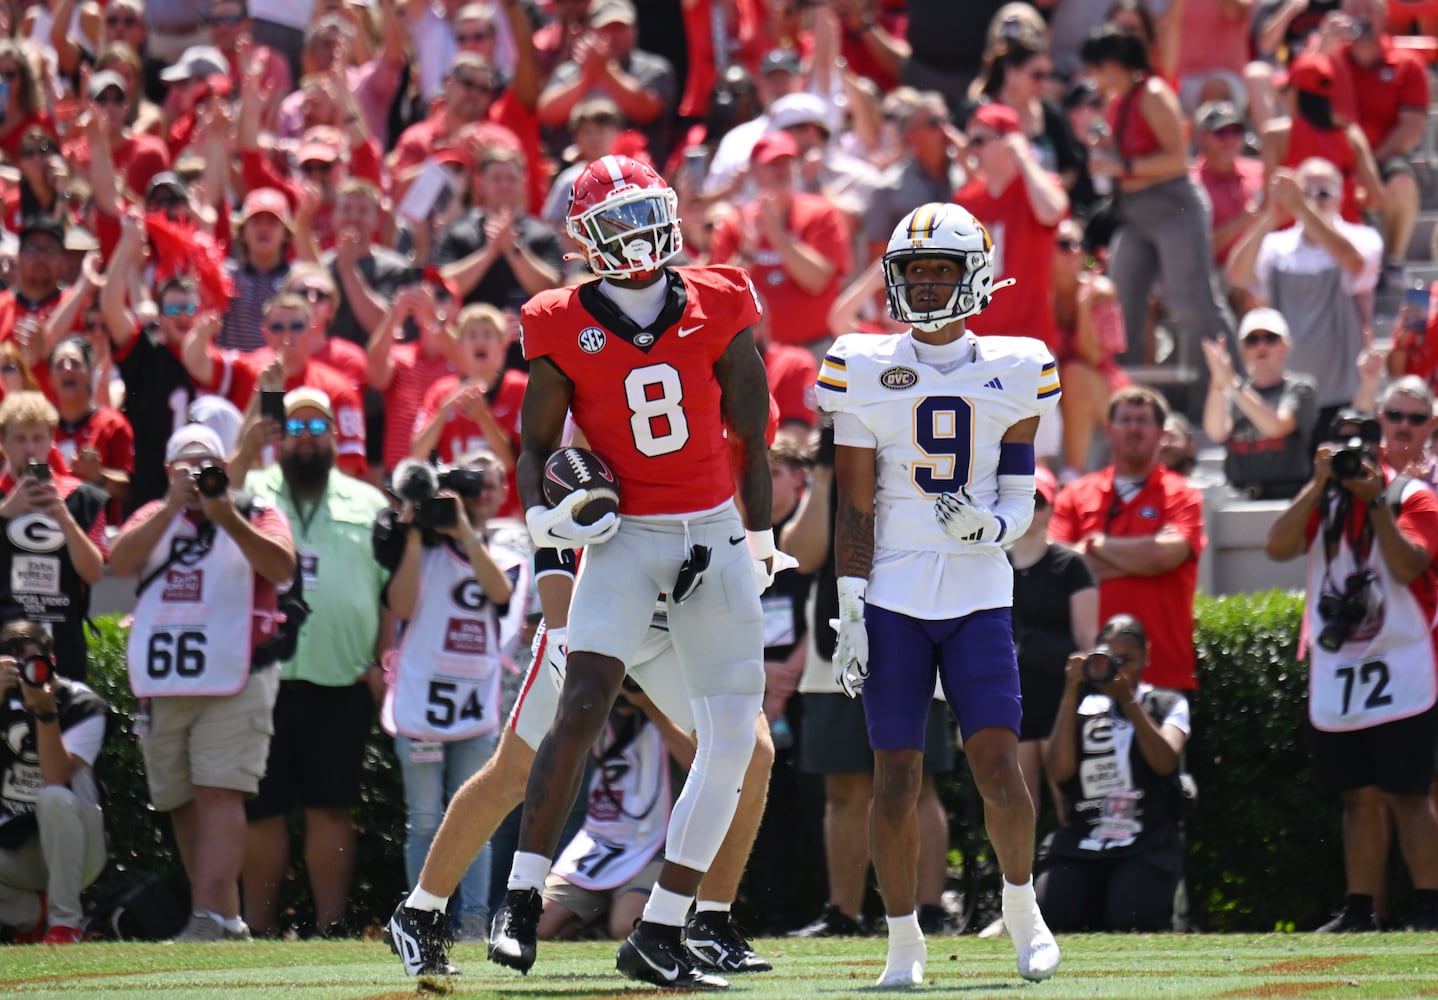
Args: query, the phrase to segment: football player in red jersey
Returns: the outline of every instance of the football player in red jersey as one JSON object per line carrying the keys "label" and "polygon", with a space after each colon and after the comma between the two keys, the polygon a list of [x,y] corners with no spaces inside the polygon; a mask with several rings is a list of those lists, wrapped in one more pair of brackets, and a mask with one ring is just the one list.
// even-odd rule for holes
{"label": "football player in red jersey", "polygon": [[[541,745],[528,783],[523,820],[504,907],[496,916],[488,952],[493,960],[526,972],[534,962],[542,890],[562,827],[576,796],[584,761],[649,625],[657,596],[668,594],[670,628],[694,708],[698,753],[670,820],[665,867],[635,931],[619,950],[616,966],[627,976],[667,987],[724,988],[728,983],[695,967],[680,938],[696,888],[729,827],[752,750],[763,691],[761,591],[775,573],[766,442],[768,383],[750,328],[761,312],[746,273],[732,268],[665,267],[682,248],[675,192],[650,168],[622,156],[608,156],[592,162],[576,180],[567,226],[599,281],[537,294],[522,310],[522,344],[531,369],[522,412],[518,486],[535,543],[559,549],[586,547],[586,566],[575,586],[568,624],[569,660],[556,721]],[[622,487],[620,510],[585,526],[572,515],[588,496],[581,489],[550,510],[540,492],[544,461],[560,443],[568,411],[592,448],[613,466]],[[726,428],[739,439],[738,456],[731,467]],[[735,507],[735,474],[745,514]]]}

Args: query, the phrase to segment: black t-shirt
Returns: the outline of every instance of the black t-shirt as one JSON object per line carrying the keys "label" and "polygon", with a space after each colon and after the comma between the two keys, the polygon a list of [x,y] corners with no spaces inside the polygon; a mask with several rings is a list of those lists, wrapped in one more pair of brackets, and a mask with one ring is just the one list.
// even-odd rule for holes
{"label": "black t-shirt", "polygon": [[163,497],[168,489],[164,457],[166,443],[173,432],[187,423],[189,406],[199,392],[176,352],[160,341],[153,327],[147,327],[138,333],[119,362],[119,367],[125,386],[125,414],[132,427],[135,445],[135,468],[131,478],[131,494],[125,513],[132,513],[148,502]]}
{"label": "black t-shirt", "polygon": [[907,39],[914,59],[929,67],[972,77],[979,69],[986,40],[988,24],[1007,0],[909,0]]}
{"label": "black t-shirt", "polygon": [[[33,814],[38,793],[43,784],[34,722],[25,707],[20,690],[12,687],[0,701],[0,731],[6,734],[6,739],[0,739],[0,849],[12,849],[19,846],[35,829]],[[108,732],[108,705],[99,695],[83,684],[61,683],[54,688],[59,728],[63,733],[95,718],[105,719]],[[84,798],[100,799],[97,787],[76,790]]]}
{"label": "black t-shirt", "polygon": [[1086,561],[1075,550],[1053,542],[1039,560],[1027,569],[1014,569],[1013,619],[1015,643],[1020,673],[1049,678],[1062,677],[1068,657],[1075,651],[1070,610],[1070,598],[1073,593],[1097,586]]}
{"label": "black t-shirt", "polygon": [[[433,254],[434,265],[442,266],[462,259],[482,249],[487,241],[484,232],[485,214],[483,209],[475,208],[453,223],[441,234]],[[518,309],[530,298],[519,283],[507,261],[499,257],[465,298],[465,304],[484,302],[503,308]],[[523,247],[560,273],[563,265],[563,254],[557,233],[553,228],[531,216],[524,215],[515,222],[517,232],[516,245]]]}
{"label": "black t-shirt", "polygon": [[[391,249],[377,246],[358,260],[358,270],[365,283],[378,295],[390,301],[411,276],[412,269],[407,258]],[[329,335],[341,337],[367,348],[372,331],[366,329],[359,323],[345,294],[336,256],[332,253],[327,255],[326,262],[337,292],[334,313],[327,331]]]}
{"label": "black t-shirt", "polygon": [[1234,428],[1226,444],[1224,471],[1228,482],[1256,498],[1287,499],[1295,496],[1312,474],[1312,444],[1308,438],[1317,418],[1317,399],[1315,381],[1307,375],[1287,374],[1281,382],[1264,388],[1251,387],[1269,407],[1290,409],[1296,419],[1295,431],[1282,438],[1265,438],[1234,402],[1229,404]]}
{"label": "black t-shirt", "polygon": [[[0,580],[5,587],[0,593],[0,622],[22,619],[45,624],[52,634],[57,672],[73,680],[84,680],[87,670],[87,644],[84,624],[89,612],[91,586],[79,576],[71,559],[61,527],[47,515],[32,513],[10,520],[0,519]],[[76,481],[64,504],[83,532],[89,533],[109,501],[108,493],[90,484]]]}

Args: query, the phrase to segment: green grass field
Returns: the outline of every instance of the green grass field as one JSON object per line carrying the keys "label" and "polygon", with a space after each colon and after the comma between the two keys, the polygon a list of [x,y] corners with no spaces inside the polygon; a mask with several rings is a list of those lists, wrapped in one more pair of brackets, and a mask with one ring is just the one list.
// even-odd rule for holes
{"label": "green grass field", "polygon": [[[1438,934],[1391,934],[1338,937],[1296,934],[1259,936],[1074,936],[1061,939],[1065,957],[1057,977],[1043,984],[1026,984],[1017,976],[1009,942],[956,937],[930,939],[927,985],[911,993],[976,1000],[991,997],[1049,1000],[1147,998],[1301,997],[1305,998],[1438,997]],[[370,998],[407,998],[423,995],[381,943],[347,942],[267,943],[171,945],[93,944],[55,948],[17,947],[0,949],[0,998],[60,995],[88,998],[162,997],[166,1000]],[[480,945],[460,945],[452,957],[468,974],[451,982],[453,997],[616,997],[656,995],[660,992],[622,979],[613,969],[613,943],[542,944],[539,964],[528,978],[486,963]],[[775,960],[775,972],[734,978],[728,994],[747,998],[846,997],[878,992],[870,988],[883,966],[884,940],[798,941],[780,939],[758,941],[759,951]]]}

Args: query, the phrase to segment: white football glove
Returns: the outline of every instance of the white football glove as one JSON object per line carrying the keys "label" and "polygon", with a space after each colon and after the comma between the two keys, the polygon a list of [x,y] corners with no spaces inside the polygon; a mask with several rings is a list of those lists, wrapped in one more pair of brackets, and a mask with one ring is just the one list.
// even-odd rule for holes
{"label": "white football glove", "polygon": [[577,549],[606,542],[618,531],[620,521],[617,513],[606,514],[590,525],[582,525],[573,520],[572,513],[589,498],[589,491],[581,489],[569,494],[552,509],[538,504],[525,511],[526,524],[537,547],[550,547],[561,550]]}
{"label": "white football glove", "polygon": [[940,494],[935,501],[935,516],[945,533],[954,540],[965,543],[996,542],[1003,531],[1003,524],[987,507],[973,498],[965,486],[957,493]]}
{"label": "white football glove", "polygon": [[760,592],[767,591],[773,584],[778,573],[784,570],[798,567],[798,560],[791,555],[775,550],[772,528],[758,531],[746,531],[745,535],[751,555]]}
{"label": "white football glove", "polygon": [[848,576],[837,579],[839,617],[829,621],[830,626],[838,633],[838,638],[832,661],[835,681],[851,699],[858,695],[868,676],[869,645],[864,616],[867,581],[861,578]]}
{"label": "white football glove", "polygon": [[544,656],[544,668],[557,691],[562,691],[567,669],[568,644],[567,639],[567,627],[550,628],[542,625],[536,634],[534,642],[536,651],[542,641]]}

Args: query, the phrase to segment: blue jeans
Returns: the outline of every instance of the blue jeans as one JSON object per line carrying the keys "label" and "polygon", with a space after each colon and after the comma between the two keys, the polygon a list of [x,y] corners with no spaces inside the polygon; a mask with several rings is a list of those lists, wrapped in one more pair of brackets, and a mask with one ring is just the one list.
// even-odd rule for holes
{"label": "blue jeans", "polygon": [[[407,878],[411,887],[416,886],[430,846],[443,818],[447,804],[467,779],[480,770],[495,750],[498,732],[470,739],[439,744],[444,757],[436,762],[416,763],[410,759],[413,740],[401,734],[395,735],[395,747],[404,782],[407,808],[405,853]],[[457,919],[472,915],[487,918],[490,877],[490,849],[487,843],[466,870],[460,881]]]}

